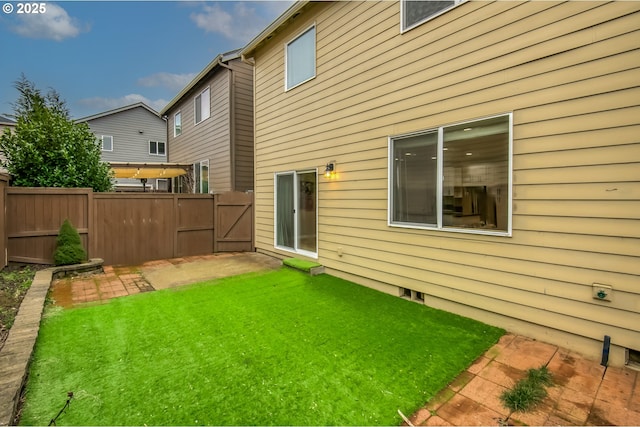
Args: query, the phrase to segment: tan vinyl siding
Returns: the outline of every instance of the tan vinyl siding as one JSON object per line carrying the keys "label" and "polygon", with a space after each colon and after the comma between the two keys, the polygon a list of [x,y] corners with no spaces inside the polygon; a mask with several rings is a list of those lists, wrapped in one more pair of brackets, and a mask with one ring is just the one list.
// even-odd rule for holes
{"label": "tan vinyl siding", "polygon": [[[370,284],[375,281],[425,292],[426,302],[511,326],[522,320],[565,335],[601,341],[605,334],[612,336],[618,364],[622,347],[640,350],[640,289],[637,285],[640,272],[640,203],[640,2],[468,2],[401,35],[398,2],[373,2],[315,3],[255,52],[256,70],[256,247],[285,257],[291,254],[274,249],[274,172],[315,168],[322,172],[325,162],[337,160],[338,179],[331,181],[318,177],[318,260],[332,271]],[[513,112],[512,237],[480,235],[388,226],[388,137],[508,112]],[[317,34],[317,78],[284,93],[284,43],[315,22]],[[592,299],[592,282],[614,286],[612,302],[603,302]]]}

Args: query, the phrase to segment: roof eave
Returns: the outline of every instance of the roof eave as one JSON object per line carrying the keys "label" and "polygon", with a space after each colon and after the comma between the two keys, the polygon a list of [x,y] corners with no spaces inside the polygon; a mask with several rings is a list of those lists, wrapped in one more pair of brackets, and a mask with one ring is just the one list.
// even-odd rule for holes
{"label": "roof eave", "polygon": [[257,47],[271,36],[282,27],[288,24],[290,19],[300,12],[304,6],[308,4],[310,0],[298,0],[285,11],[275,20],[243,48],[240,52],[240,56],[244,58],[250,58]]}
{"label": "roof eave", "polygon": [[224,62],[225,63],[240,57],[238,49],[230,52],[219,54],[197,75],[192,80],[192,81],[183,88],[160,112],[160,116],[163,116],[197,85],[204,78],[213,70],[218,67],[220,62]]}
{"label": "roof eave", "polygon": [[138,102],[133,104],[128,105],[103,112],[88,116],[75,120],[76,123],[80,123],[85,122],[103,117],[114,114],[140,107],[145,109],[155,115],[160,117],[159,113],[148,106],[142,102]]}

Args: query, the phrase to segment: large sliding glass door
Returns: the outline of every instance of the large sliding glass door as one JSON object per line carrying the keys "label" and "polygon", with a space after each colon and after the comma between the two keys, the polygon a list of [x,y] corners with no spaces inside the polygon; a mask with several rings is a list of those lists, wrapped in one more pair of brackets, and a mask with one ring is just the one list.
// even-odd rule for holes
{"label": "large sliding glass door", "polygon": [[275,175],[275,243],[276,247],[313,256],[317,255],[317,172],[313,171],[280,173]]}

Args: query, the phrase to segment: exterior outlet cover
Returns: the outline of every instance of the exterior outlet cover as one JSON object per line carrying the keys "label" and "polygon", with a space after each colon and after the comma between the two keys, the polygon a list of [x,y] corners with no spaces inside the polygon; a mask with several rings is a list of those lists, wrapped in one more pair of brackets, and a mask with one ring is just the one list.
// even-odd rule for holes
{"label": "exterior outlet cover", "polygon": [[594,299],[602,301],[611,301],[612,297],[612,293],[613,291],[612,286],[594,283],[592,286],[593,296]]}

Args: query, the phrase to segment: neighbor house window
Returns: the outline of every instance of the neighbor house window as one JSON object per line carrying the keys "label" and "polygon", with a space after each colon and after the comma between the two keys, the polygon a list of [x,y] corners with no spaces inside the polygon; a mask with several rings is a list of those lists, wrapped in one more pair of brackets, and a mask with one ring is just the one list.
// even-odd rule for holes
{"label": "neighbor house window", "polygon": [[152,155],[162,156],[166,156],[166,147],[165,142],[151,141],[149,141],[149,154]]}
{"label": "neighbor house window", "polygon": [[209,160],[205,160],[198,162],[194,163],[194,193],[202,193],[204,194],[209,193]]}
{"label": "neighbor house window", "polygon": [[438,15],[460,3],[462,0],[439,1],[431,0],[401,0],[401,27],[402,31],[410,29]]}
{"label": "neighbor house window", "polygon": [[512,115],[508,114],[475,121],[440,127],[412,134],[393,137],[389,139],[389,224],[397,226],[440,229],[504,235],[511,232],[510,209],[512,125]]}
{"label": "neighbor house window", "polygon": [[181,125],[181,112],[179,112],[174,115],[174,137],[176,137],[180,135],[182,130]]}
{"label": "neighbor house window", "polygon": [[194,107],[195,123],[197,124],[205,120],[210,117],[210,88],[208,88],[195,97]]}
{"label": "neighbor house window", "polygon": [[102,151],[113,151],[113,136],[107,135],[102,135],[101,138],[101,145]]}
{"label": "neighbor house window", "polygon": [[286,45],[285,52],[285,90],[290,89],[315,77],[316,61],[316,35],[315,24]]}

